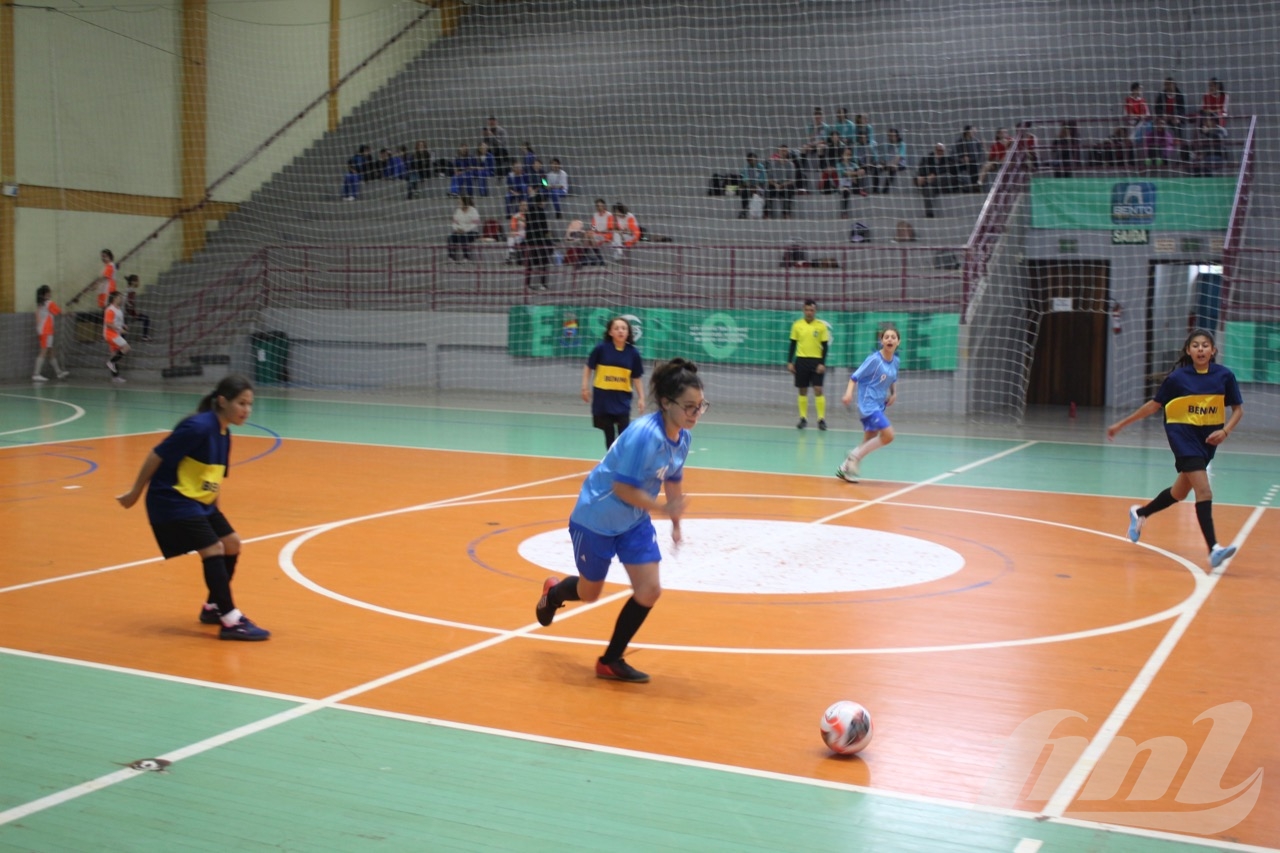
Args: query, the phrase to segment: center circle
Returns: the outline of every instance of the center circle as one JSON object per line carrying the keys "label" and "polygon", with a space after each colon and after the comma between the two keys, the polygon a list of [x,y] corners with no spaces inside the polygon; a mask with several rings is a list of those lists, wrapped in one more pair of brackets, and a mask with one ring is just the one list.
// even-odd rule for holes
{"label": "center circle", "polygon": [[[812,594],[891,589],[934,581],[958,573],[966,564],[961,554],[936,542],[865,528],[758,519],[685,519],[681,522],[683,541],[679,546],[672,545],[670,520],[654,519],[662,560],[662,584],[665,589],[718,593],[765,594]],[[574,574],[572,545],[567,529],[561,528],[528,537],[517,548],[522,558],[546,570]],[[610,569],[610,580],[626,583],[625,573],[616,559]]]}

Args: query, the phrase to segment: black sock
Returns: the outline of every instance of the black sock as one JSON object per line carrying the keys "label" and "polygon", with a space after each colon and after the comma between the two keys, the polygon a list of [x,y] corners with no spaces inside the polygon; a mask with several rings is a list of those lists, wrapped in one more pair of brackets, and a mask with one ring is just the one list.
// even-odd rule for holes
{"label": "black sock", "polygon": [[624,605],[618,617],[612,637],[608,646],[600,660],[606,663],[612,663],[621,658],[631,640],[642,625],[652,608],[639,605],[632,596]]}
{"label": "black sock", "polygon": [[[231,581],[234,576],[235,568],[239,554],[223,555],[223,558],[228,587]],[[207,604],[217,607],[216,603],[212,600],[213,596],[210,595]]]}
{"label": "black sock", "polygon": [[554,586],[547,594],[549,604],[559,605],[567,601],[576,601],[580,600],[577,588],[579,578],[575,575],[564,579]]}
{"label": "black sock", "polygon": [[1165,509],[1179,502],[1172,494],[1170,488],[1166,488],[1147,504],[1136,511],[1139,516],[1146,517]]}
{"label": "black sock", "polygon": [[1210,551],[1217,543],[1212,512],[1212,500],[1196,501],[1195,509],[1200,528]]}
{"label": "black sock", "polygon": [[222,554],[203,558],[203,565],[205,581],[209,592],[208,600],[217,606],[221,614],[226,614],[235,609],[231,593],[225,558]]}
{"label": "black sock", "polygon": [[123,357],[124,353],[122,351],[118,351],[112,355],[110,361],[113,363],[118,363]]}

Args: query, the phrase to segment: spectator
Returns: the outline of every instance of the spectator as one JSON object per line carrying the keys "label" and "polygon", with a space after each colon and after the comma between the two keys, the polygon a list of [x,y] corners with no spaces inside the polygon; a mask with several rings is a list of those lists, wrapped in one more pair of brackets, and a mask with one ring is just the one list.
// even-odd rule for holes
{"label": "spectator", "polygon": [[509,220],[506,263],[510,264],[517,262],[517,248],[523,248],[527,233],[528,201],[521,201],[518,210]]}
{"label": "spectator", "polygon": [[994,140],[988,150],[986,161],[979,172],[977,181],[979,188],[985,187],[987,176],[993,172],[997,172],[1002,166],[1009,150],[1014,142],[1007,128],[1002,127],[997,130]]}
{"label": "spectator", "polygon": [[546,193],[550,198],[554,208],[556,219],[562,219],[561,202],[569,193],[569,186],[568,177],[558,158],[552,158],[550,162],[550,168],[546,176]]}
{"label": "spectator", "polygon": [[805,129],[802,136],[803,141],[799,150],[799,156],[820,169],[818,162],[821,150],[825,147],[827,137],[830,131],[828,126],[825,122],[824,113],[822,107],[815,107],[809,124]]}
{"label": "spectator", "polygon": [[1195,173],[1202,176],[1209,176],[1219,173],[1227,160],[1226,140],[1228,136],[1227,130],[1222,124],[1220,116],[1215,113],[1207,113],[1201,117],[1197,127],[1197,134],[1194,143]]}
{"label": "spectator", "polygon": [[737,218],[747,219],[752,196],[764,194],[768,187],[768,174],[764,165],[759,163],[754,152],[746,152],[746,167],[741,171],[738,193],[741,203],[741,209]]}
{"label": "spectator", "polygon": [[148,314],[142,313],[138,310],[139,286],[139,275],[131,274],[126,277],[125,312],[127,324],[130,328],[141,326],[141,340],[148,343],[151,339],[150,334],[151,320]]}
{"label": "spectator", "polygon": [[1201,115],[1215,115],[1221,120],[1225,120],[1228,115],[1228,96],[1222,83],[1217,77],[1211,77],[1208,82],[1207,89],[1201,100]]}
{"label": "spectator", "polygon": [[385,169],[383,177],[389,180],[408,180],[408,155],[407,148],[401,145],[394,153],[390,153],[385,164]]}
{"label": "spectator", "polygon": [[780,212],[782,219],[790,219],[792,215],[793,201],[796,192],[799,169],[786,144],[780,144],[770,160],[768,167],[768,187],[766,203],[766,218],[776,212]]}
{"label": "spectator", "polygon": [[512,215],[520,201],[527,199],[529,195],[530,181],[529,177],[525,172],[522,163],[516,162],[511,165],[511,169],[506,178],[506,192],[505,209],[508,216]]}
{"label": "spectator", "polygon": [[817,151],[817,163],[819,172],[818,191],[824,193],[834,193],[838,187],[838,167],[845,147],[841,138],[837,132],[833,130],[828,135],[827,139],[819,144]]}
{"label": "spectator", "polygon": [[452,222],[452,231],[448,239],[448,256],[451,261],[472,260],[470,245],[478,238],[480,226],[480,215],[472,203],[472,198],[467,194],[458,195],[458,206],[453,215]]}
{"label": "spectator", "polygon": [[534,163],[538,158],[531,142],[525,140],[522,144],[522,162],[525,169],[526,173],[531,173]]}
{"label": "spectator", "polygon": [[489,115],[482,133],[482,139],[487,136],[487,141],[495,152],[495,158],[499,150],[503,150],[504,156],[508,152],[507,135],[506,129],[500,125],[495,116]]}
{"label": "spectator", "polygon": [[544,196],[535,189],[526,203],[527,212],[526,233],[526,260],[525,283],[527,288],[534,289],[534,276],[538,278],[537,289],[544,291],[548,289],[547,280],[552,251],[552,241],[546,215]]}
{"label": "spectator", "polygon": [[1141,148],[1144,144],[1145,138],[1151,127],[1150,111],[1143,95],[1143,88],[1140,82],[1131,83],[1130,93],[1124,102],[1124,111],[1129,125],[1132,129],[1131,138],[1135,145]]}
{"label": "spectator", "polygon": [[612,242],[615,225],[614,219],[603,198],[596,198],[595,203],[595,210],[592,217],[590,236],[590,252],[585,264],[603,266],[605,262],[600,249],[607,243]]}
{"label": "spectator", "polygon": [[474,175],[476,167],[476,160],[471,156],[469,147],[465,144],[458,147],[457,155],[453,162],[453,174],[449,189],[449,196],[473,196]]}
{"label": "spectator", "polygon": [[906,145],[898,129],[890,127],[888,131],[886,143],[877,152],[882,178],[879,192],[887,194],[897,174],[908,168]]}
{"label": "spectator", "polygon": [[420,140],[415,143],[415,150],[410,156],[408,165],[409,171],[409,184],[407,194],[407,198],[411,200],[416,197],[420,186],[430,178],[432,165],[430,152],[425,141]]}
{"label": "spectator", "polygon": [[540,158],[535,158],[529,170],[529,179],[532,190],[546,194],[547,178],[545,167]]}
{"label": "spectator", "polygon": [[1081,151],[1077,128],[1074,122],[1065,121],[1060,124],[1060,129],[1051,146],[1051,159],[1053,164],[1054,176],[1060,178],[1071,178],[1076,170],[1081,164]]}
{"label": "spectator", "polygon": [[1095,149],[1094,159],[1098,164],[1107,167],[1129,168],[1133,164],[1134,158],[1133,146],[1129,138],[1129,131],[1127,127],[1122,125],[1115,128],[1110,136]]}
{"label": "spectator", "polygon": [[383,179],[387,178],[390,167],[391,153],[387,148],[382,148],[379,152],[378,159],[374,169],[368,179],[373,180]]}
{"label": "spectator", "polygon": [[853,158],[856,163],[863,171],[863,178],[858,183],[858,188],[863,196],[867,195],[867,190],[868,183],[874,190],[879,182],[880,167],[876,144],[865,130],[856,130],[855,138],[852,148]]}
{"label": "spectator", "polygon": [[983,161],[981,144],[973,125],[966,125],[953,146],[953,161],[957,185],[956,190],[977,191],[979,187],[978,178]]}
{"label": "spectator", "polygon": [[1179,159],[1178,154],[1177,141],[1172,131],[1161,118],[1155,118],[1152,128],[1145,141],[1145,151],[1146,165],[1157,167],[1174,165]]}
{"label": "spectator", "polygon": [[358,174],[361,180],[370,179],[372,170],[377,167],[369,145],[360,145],[357,151],[348,161],[348,166],[353,168]]}
{"label": "spectator", "polygon": [[854,156],[853,149],[844,148],[838,171],[839,190],[841,195],[839,216],[843,219],[849,218],[849,199],[856,192],[865,198],[868,194],[863,185],[866,173]]}
{"label": "spectator", "polygon": [[475,166],[473,170],[473,180],[477,193],[482,197],[488,197],[488,179],[496,176],[496,159],[485,142],[481,142],[477,149],[475,157]]}
{"label": "spectator", "polygon": [[831,129],[840,135],[843,144],[847,146],[853,144],[856,132],[854,122],[849,119],[847,108],[841,107],[837,109],[836,120]]}
{"label": "spectator", "polygon": [[854,132],[853,137],[855,141],[859,134],[864,134],[869,141],[870,144],[875,145],[874,127],[869,122],[868,117],[864,114],[857,114],[854,118]]}
{"label": "spectator", "polygon": [[501,138],[489,127],[482,128],[481,141],[487,144],[495,159],[496,174],[505,174],[509,169],[511,160],[509,151],[505,144],[505,135]]}
{"label": "spectator", "polygon": [[937,141],[932,152],[922,158],[916,173],[915,182],[921,193],[924,205],[924,214],[926,218],[935,218],[936,196],[941,193],[949,191],[951,187],[952,166],[943,143]]}
{"label": "spectator", "polygon": [[1166,77],[1161,92],[1155,97],[1153,113],[1156,118],[1161,118],[1179,140],[1186,139],[1186,130],[1185,123],[1188,115],[1184,96],[1173,77]]}
{"label": "spectator", "polygon": [[625,204],[615,203],[613,210],[614,231],[612,241],[614,259],[620,261],[624,258],[624,250],[632,248],[641,239],[642,231],[634,215],[630,213]]}

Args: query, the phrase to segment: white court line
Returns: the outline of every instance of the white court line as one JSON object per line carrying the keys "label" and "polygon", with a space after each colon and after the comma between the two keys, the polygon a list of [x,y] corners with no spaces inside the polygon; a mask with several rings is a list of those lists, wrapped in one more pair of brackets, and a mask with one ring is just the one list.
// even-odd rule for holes
{"label": "white court line", "polygon": [[67,406],[73,410],[73,414],[60,421],[4,431],[0,433],[0,437],[36,430],[49,429],[76,421],[86,415],[86,410],[75,404],[60,400],[31,395],[22,395],[6,393],[0,393],[0,396],[18,399],[27,399]]}
{"label": "white court line", "polygon": [[[1052,817],[1062,816],[1079,793],[1098,761],[1105,753],[1158,674],[1230,564],[1230,558],[1197,582],[1197,589],[1183,605],[1183,611],[1175,621],[1096,734],[1046,804],[1043,813]],[[1232,544],[1241,547],[1266,510],[1262,507],[1257,507],[1243,526]]]}

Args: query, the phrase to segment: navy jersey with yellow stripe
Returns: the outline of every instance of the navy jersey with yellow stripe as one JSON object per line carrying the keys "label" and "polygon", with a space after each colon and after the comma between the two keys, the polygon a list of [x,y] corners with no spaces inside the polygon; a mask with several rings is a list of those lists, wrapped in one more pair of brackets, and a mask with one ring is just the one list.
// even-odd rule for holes
{"label": "navy jersey with yellow stripe", "polygon": [[149,484],[146,501],[149,520],[154,524],[209,515],[215,510],[221,483],[228,473],[231,433],[223,429],[216,413],[209,411],[195,414],[183,420],[154,450],[162,462]]}
{"label": "navy jersey with yellow stripe", "polygon": [[1202,456],[1212,459],[1216,448],[1206,442],[1207,437],[1225,425],[1227,407],[1241,406],[1242,400],[1236,377],[1227,367],[1211,362],[1206,373],[1199,373],[1193,365],[1176,368],[1167,376],[1154,397],[1155,401],[1163,406],[1167,438],[1175,457]]}
{"label": "navy jersey with yellow stripe", "polygon": [[632,407],[633,381],[642,377],[644,372],[642,359],[637,349],[631,344],[625,344],[623,350],[618,350],[611,340],[601,341],[588,356],[587,366],[594,371],[592,405],[592,415],[628,415]]}

